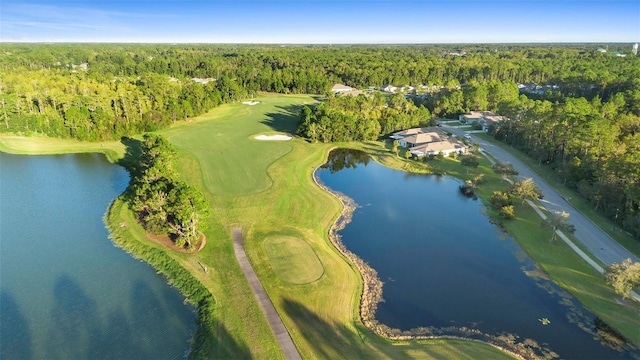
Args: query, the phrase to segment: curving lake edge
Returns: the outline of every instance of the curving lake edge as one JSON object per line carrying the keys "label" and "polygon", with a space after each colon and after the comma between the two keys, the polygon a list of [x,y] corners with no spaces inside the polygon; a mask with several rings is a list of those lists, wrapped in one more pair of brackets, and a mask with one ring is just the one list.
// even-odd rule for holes
{"label": "curving lake edge", "polygon": [[165,277],[167,283],[179,290],[187,302],[195,306],[197,310],[195,334],[191,340],[191,347],[188,355],[198,354],[214,330],[213,325],[209,316],[215,303],[215,299],[208,289],[177,261],[167,254],[165,250],[161,250],[140,241],[131,228],[139,225],[131,222],[135,218],[126,219],[126,213],[130,211],[127,206],[122,193],[110,205],[103,219],[109,233],[109,237],[114,245],[124,250],[134,258],[144,261],[153,267],[157,272]]}
{"label": "curving lake edge", "polygon": [[[342,210],[335,222],[331,226],[328,233],[329,239],[335,248],[356,267],[362,279],[362,292],[360,296],[359,309],[360,321],[375,334],[383,338],[394,341],[425,340],[441,339],[446,340],[462,340],[484,344],[495,348],[519,359],[535,358],[536,354],[530,352],[528,348],[521,346],[523,344],[502,341],[474,329],[453,327],[445,328],[420,327],[404,331],[379,323],[375,316],[378,304],[383,301],[382,293],[383,283],[378,276],[377,272],[358,256],[346,248],[338,232],[351,222],[353,213],[358,206],[353,199],[342,193],[334,190],[325,185],[318,176],[317,171],[323,164],[314,169],[312,177],[317,186],[337,198],[342,203]],[[327,161],[329,154],[338,147],[329,149],[327,153]],[[459,335],[444,334],[448,333],[459,333]],[[375,161],[375,157],[370,157]]]}
{"label": "curving lake edge", "polygon": [[[186,269],[164,251],[156,249],[148,244],[143,243],[134,234],[130,233],[128,226],[122,226],[122,211],[128,211],[124,197],[129,190],[130,182],[122,193],[115,198],[109,205],[102,219],[108,233],[108,237],[113,245],[123,250],[135,259],[143,261],[152,266],[157,273],[162,275],[168,284],[179,290],[186,302],[194,306],[197,312],[195,323],[196,327],[193,337],[189,341],[191,345],[185,357],[196,356],[206,348],[206,344],[214,330],[212,319],[210,319],[211,310],[215,303],[213,295]],[[131,170],[118,154],[118,150],[111,145],[92,148],[88,147],[84,149],[63,148],[55,151],[32,151],[15,149],[0,142],[0,151],[10,154],[29,156],[39,156],[73,154],[94,153],[102,154],[108,162],[123,167],[131,176]]]}

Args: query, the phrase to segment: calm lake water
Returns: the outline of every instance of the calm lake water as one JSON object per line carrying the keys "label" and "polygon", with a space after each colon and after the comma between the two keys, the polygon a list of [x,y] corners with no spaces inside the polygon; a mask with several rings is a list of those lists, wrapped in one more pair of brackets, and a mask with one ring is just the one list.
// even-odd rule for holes
{"label": "calm lake water", "polygon": [[127,186],[130,177],[122,167],[108,163],[102,155],[92,154],[49,156],[22,156],[0,153],[0,359],[173,359],[186,357],[190,348],[189,341],[195,330],[195,308],[184,304],[184,298],[148,265],[135,259],[111,243],[102,218],[109,205]]}
{"label": "calm lake water", "polygon": [[[606,334],[606,326],[568,293],[544,277],[536,266],[517,244],[488,221],[481,202],[463,196],[459,190],[460,182],[454,178],[438,176],[412,175],[384,167],[370,160],[365,153],[348,150],[333,150],[329,162],[316,173],[325,185],[352,198],[358,205],[351,222],[340,232],[344,244],[377,271],[383,283],[383,302],[379,305],[376,317],[381,323],[404,330],[420,327],[469,327],[493,336],[505,333],[517,335],[519,341],[531,339],[565,359],[598,359],[637,358],[638,353],[620,352],[601,344],[599,334]],[[545,318],[551,322],[546,326],[540,320]]]}

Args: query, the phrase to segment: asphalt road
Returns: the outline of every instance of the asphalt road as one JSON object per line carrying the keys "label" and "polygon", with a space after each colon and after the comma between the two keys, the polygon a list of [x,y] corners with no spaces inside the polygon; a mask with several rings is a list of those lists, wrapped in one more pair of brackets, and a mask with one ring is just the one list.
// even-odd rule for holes
{"label": "asphalt road", "polygon": [[[484,150],[490,154],[500,162],[510,162],[519,173],[518,179],[532,178],[535,183],[543,194],[543,199],[541,203],[548,211],[564,211],[570,214],[569,220],[576,228],[574,235],[577,240],[587,248],[592,255],[608,265],[630,258],[635,262],[640,262],[640,259],[619,244],[603,231],[587,217],[569,203],[558,193],[549,186],[546,182],[523,163],[508,152],[477,137],[472,135],[472,141],[476,143]],[[464,135],[465,131],[450,127],[445,127],[446,129],[460,137]]]}

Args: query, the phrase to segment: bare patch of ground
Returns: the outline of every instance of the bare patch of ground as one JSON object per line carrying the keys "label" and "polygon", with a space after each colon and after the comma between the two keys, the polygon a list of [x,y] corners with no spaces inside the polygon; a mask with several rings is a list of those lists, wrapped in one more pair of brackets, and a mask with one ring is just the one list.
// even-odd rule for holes
{"label": "bare patch of ground", "polygon": [[205,235],[201,235],[197,242],[194,244],[192,249],[177,246],[170,238],[168,235],[163,235],[151,234],[147,233],[146,237],[150,240],[157,243],[162,245],[174,251],[182,253],[196,253],[202,250],[206,244],[206,239]]}

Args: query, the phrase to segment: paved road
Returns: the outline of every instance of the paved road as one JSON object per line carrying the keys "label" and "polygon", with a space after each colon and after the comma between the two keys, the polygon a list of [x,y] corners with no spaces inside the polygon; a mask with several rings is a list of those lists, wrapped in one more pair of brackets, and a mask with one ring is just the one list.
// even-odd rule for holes
{"label": "paved road", "polygon": [[289,334],[274,306],[257,276],[249,261],[244,248],[244,243],[241,228],[233,228],[233,243],[235,255],[246,278],[259,304],[262,311],[265,315],[269,323],[284,354],[286,359],[298,360],[302,359]]}
{"label": "paved road", "polygon": [[[546,182],[523,163],[508,152],[497,146],[491,144],[475,136],[472,136],[472,141],[476,142],[487,152],[501,162],[510,162],[519,172],[518,179],[532,178],[536,184],[544,194],[544,198],[541,202],[544,207],[550,211],[564,211],[570,214],[570,221],[576,228],[574,235],[576,239],[588,249],[590,253],[604,263],[608,265],[630,258],[635,262],[640,262],[640,259],[625,248],[620,245],[590,220],[568,202],[559,194],[549,186]],[[447,130],[461,137],[466,132],[454,128],[444,126]]]}

